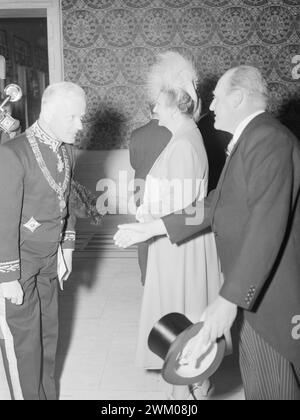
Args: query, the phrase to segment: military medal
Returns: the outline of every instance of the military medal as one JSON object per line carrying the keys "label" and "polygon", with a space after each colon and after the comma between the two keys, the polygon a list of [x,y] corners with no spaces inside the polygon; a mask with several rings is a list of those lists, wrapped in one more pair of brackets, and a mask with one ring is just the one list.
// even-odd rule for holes
{"label": "military medal", "polygon": [[64,164],[60,155],[58,153],[57,155],[58,161],[57,168],[59,173],[61,173],[64,169]]}
{"label": "military medal", "polygon": [[34,126],[33,126],[25,131],[30,144],[39,166],[45,178],[50,186],[56,193],[58,197],[59,203],[60,212],[63,212],[66,207],[66,202],[64,198],[65,193],[70,181],[70,169],[67,152],[64,146],[61,146],[63,157],[63,162],[61,159],[61,163],[59,169],[63,170],[65,166],[65,178],[62,185],[56,183],[54,179],[50,173],[47,167],[43,158],[37,142],[35,138]]}
{"label": "military medal", "polygon": [[62,199],[59,201],[59,205],[61,212],[66,208],[66,203],[64,199]]}

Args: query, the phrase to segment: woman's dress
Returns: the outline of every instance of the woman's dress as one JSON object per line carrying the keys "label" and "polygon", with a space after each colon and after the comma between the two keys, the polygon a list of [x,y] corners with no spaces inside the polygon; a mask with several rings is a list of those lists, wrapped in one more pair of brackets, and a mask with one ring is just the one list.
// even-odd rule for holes
{"label": "woman's dress", "polygon": [[[213,233],[210,231],[180,245],[172,244],[167,236],[154,238],[151,242],[149,248],[145,286],[142,304],[137,347],[136,364],[147,369],[161,369],[163,361],[149,350],[147,342],[149,333],[156,322],[163,316],[172,312],[178,312],[184,314],[193,322],[198,322],[204,310],[217,296],[223,281]],[[156,218],[184,208],[196,200],[201,200],[207,195],[208,173],[208,161],[200,132],[193,120],[187,120],[174,135],[154,164],[147,177],[143,202],[137,213],[138,220],[143,220],[143,216],[149,214]]]}

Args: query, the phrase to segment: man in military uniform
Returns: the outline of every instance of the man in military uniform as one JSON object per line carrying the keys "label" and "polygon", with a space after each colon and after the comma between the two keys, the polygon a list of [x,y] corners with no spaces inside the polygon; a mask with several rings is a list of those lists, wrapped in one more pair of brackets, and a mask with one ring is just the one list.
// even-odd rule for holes
{"label": "man in military uniform", "polygon": [[0,146],[0,327],[4,337],[5,347],[9,368],[10,381],[15,399],[37,400],[42,399],[57,399],[54,376],[58,332],[57,275],[57,255],[64,259],[67,269],[65,280],[70,273],[72,266],[72,252],[75,243],[74,218],[69,214],[68,203],[70,185],[74,164],[74,152],[71,145],[75,140],[76,133],[83,128],[81,120],[85,112],[86,104],[85,93],[79,86],[68,82],[52,84],[43,93],[40,119],[24,133],[12,141]]}

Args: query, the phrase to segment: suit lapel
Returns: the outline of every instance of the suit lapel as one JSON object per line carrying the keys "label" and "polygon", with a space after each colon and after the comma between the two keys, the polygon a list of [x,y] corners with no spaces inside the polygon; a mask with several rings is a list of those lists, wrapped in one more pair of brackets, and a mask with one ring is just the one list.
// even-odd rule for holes
{"label": "suit lapel", "polygon": [[215,196],[213,202],[211,211],[212,221],[214,218],[215,210],[220,197],[222,188],[229,164],[230,161],[237,147],[237,143],[231,153],[227,158],[226,161],[216,188]]}

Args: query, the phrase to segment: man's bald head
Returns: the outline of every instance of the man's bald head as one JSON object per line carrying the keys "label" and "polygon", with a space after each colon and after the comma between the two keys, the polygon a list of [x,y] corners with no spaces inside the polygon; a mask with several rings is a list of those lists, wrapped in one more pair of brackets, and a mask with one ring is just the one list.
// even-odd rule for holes
{"label": "man's bald head", "polygon": [[81,99],[85,101],[86,96],[84,90],[80,86],[75,84],[71,82],[60,82],[49,85],[43,93],[41,107],[41,112],[43,112],[45,108],[49,108],[55,106],[58,102],[62,102],[62,101],[75,99],[76,100]]}
{"label": "man's bald head", "polygon": [[214,99],[210,106],[210,110],[214,112],[215,116],[215,128],[221,130],[226,131],[233,134],[240,122],[257,111],[265,110],[267,106],[268,94],[267,84],[259,70],[251,66],[242,65],[229,70],[222,76],[218,82],[214,92]]}
{"label": "man's bald head", "polygon": [[223,77],[227,74],[228,90],[231,91],[237,89],[243,89],[251,96],[250,100],[258,102],[266,108],[268,100],[268,89],[267,84],[260,71],[256,68],[252,66],[242,65],[231,69],[227,71]]}
{"label": "man's bald head", "polygon": [[42,98],[41,111],[39,121],[42,126],[49,134],[62,141],[68,143],[74,143],[77,132],[82,129],[82,125],[81,120],[85,113],[86,105],[86,96],[84,90],[79,86],[71,82],[59,82],[48,86],[44,92]]}

